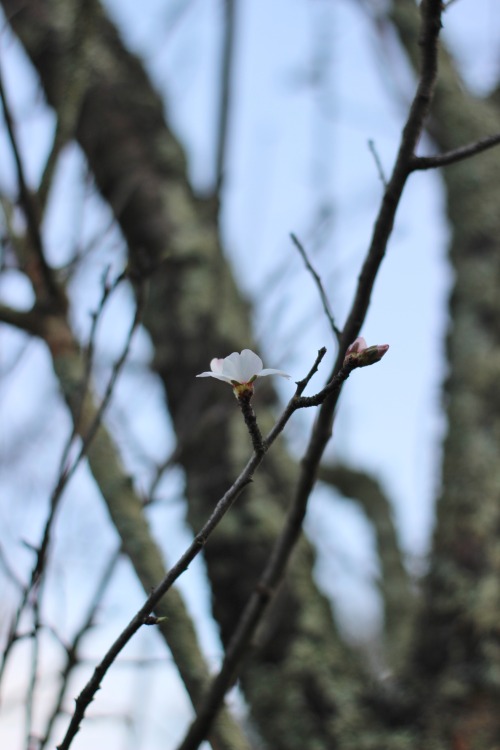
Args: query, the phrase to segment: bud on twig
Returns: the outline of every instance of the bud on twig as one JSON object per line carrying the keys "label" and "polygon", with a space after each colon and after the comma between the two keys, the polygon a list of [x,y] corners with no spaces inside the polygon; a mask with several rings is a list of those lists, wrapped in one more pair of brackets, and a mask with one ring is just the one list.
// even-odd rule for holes
{"label": "bud on twig", "polygon": [[381,360],[388,350],[390,345],[376,345],[367,347],[365,339],[362,337],[358,337],[348,348],[345,355],[344,364],[351,362],[355,363],[357,367],[362,367],[371,365]]}

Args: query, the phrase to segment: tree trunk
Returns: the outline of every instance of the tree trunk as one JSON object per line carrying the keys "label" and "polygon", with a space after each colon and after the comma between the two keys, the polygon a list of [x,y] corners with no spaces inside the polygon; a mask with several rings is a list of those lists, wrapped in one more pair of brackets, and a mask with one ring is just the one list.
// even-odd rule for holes
{"label": "tree trunk", "polygon": [[[426,730],[424,746],[471,750],[489,750],[500,747],[500,716],[497,709],[500,696],[500,464],[498,458],[500,434],[500,398],[497,391],[500,380],[500,180],[500,152],[497,148],[442,170],[446,187],[448,215],[452,229],[450,259],[455,277],[450,302],[451,321],[448,338],[449,375],[444,389],[448,428],[444,446],[441,493],[437,505],[437,523],[413,667],[421,680]],[[442,52],[439,81],[433,105],[430,132],[443,153],[500,131],[500,116],[494,101],[472,95],[458,76],[449,54]],[[411,60],[416,65],[418,19],[413,2],[398,0],[394,5],[392,18]]]}

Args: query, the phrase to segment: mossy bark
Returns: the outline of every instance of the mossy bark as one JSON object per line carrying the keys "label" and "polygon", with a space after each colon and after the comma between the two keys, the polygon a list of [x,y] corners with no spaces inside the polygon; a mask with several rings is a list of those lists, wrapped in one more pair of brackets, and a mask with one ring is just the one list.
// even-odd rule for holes
{"label": "mossy bark", "polygon": [[[498,456],[500,441],[500,152],[498,148],[441,170],[447,193],[447,208],[452,232],[449,255],[455,277],[450,302],[451,319],[447,345],[449,372],[444,391],[448,427],[444,445],[441,493],[437,505],[437,517],[430,571],[427,581],[413,667],[421,680],[427,747],[487,750],[500,747],[500,638],[500,463]],[[500,116],[494,101],[472,95],[460,79],[449,55],[443,51],[438,85],[433,105],[430,132],[443,153],[500,131]],[[418,29],[415,7],[409,0],[398,0],[393,7],[393,22],[415,66]]]}

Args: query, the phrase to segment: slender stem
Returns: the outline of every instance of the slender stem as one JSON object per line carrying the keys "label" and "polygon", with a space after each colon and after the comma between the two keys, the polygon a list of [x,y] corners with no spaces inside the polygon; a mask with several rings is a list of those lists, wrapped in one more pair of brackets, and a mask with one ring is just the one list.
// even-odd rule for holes
{"label": "slender stem", "polygon": [[290,236],[293,242],[300,254],[317,287],[323,307],[323,309],[328,320],[331,328],[337,341],[340,341],[341,336],[341,332],[336,326],[327,295],[320,277],[312,265],[304,247],[293,232]]}
{"label": "slender stem", "polygon": [[216,194],[219,198],[223,186],[227,149],[229,122],[231,111],[232,75],[234,63],[234,45],[236,21],[236,0],[224,0],[224,29],[220,87],[219,118],[216,151]]}
{"label": "slender stem", "polygon": [[422,170],[433,169],[449,165],[483,152],[500,144],[500,133],[477,140],[473,143],[460,147],[444,153],[429,157],[415,156],[410,164],[413,171]]}
{"label": "slender stem", "polygon": [[[301,400],[301,394],[311,379],[327,350],[323,349],[318,352],[315,363],[305,378],[297,383],[297,390],[273,428],[262,442],[263,452],[253,454],[234,483],[219,500],[210,516],[189,546],[144,603],[109,649],[95,670],[92,676],[75,701],[76,706],[65,736],[57,750],[68,750],[80,726],[87,708],[92,701],[106,673],[122,650],[141,626],[147,623],[147,618],[160,600],[186,570],[190,564],[203,549],[209,537],[232,506],[246,486],[250,483],[255,472],[267,452],[286,425],[293,413],[300,408],[305,408],[309,405]],[[340,388],[349,375],[357,366],[355,362],[349,362],[322,393],[323,400]],[[283,564],[281,556],[278,556],[278,566]]]}
{"label": "slender stem", "polygon": [[[278,538],[261,581],[244,610],[226,654],[223,666],[187,734],[178,750],[195,750],[207,735],[220,707],[239,660],[244,652],[278,581],[284,572],[288,559],[300,533],[309,497],[314,485],[319,462],[331,435],[334,414],[342,386],[332,387],[339,377],[345,374],[345,353],[349,345],[357,336],[366,315],[376,276],[382,262],[393,226],[395,214],[407,179],[410,173],[414,151],[428,113],[437,75],[438,40],[442,7],[441,0],[425,0],[422,4],[422,70],[416,92],[401,139],[400,147],[392,175],[387,185],[365,262],[358,283],[357,289],[346,324],[342,333],[338,355],[330,382],[317,417],[305,455],[301,463],[301,470],[294,497],[283,529]],[[314,402],[314,396],[303,405]]]}

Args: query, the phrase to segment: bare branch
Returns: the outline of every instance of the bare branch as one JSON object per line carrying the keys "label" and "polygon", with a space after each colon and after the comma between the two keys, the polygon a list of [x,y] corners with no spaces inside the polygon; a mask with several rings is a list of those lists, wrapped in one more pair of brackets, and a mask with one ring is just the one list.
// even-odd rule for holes
{"label": "bare branch", "polygon": [[[17,639],[17,628],[32,591],[38,586],[44,571],[54,522],[64,491],[79,465],[87,454],[91,443],[101,424],[103,416],[112,395],[118,376],[122,369],[128,355],[132,339],[139,323],[142,307],[139,296],[139,302],[122,353],[114,366],[104,395],[100,405],[94,414],[94,418],[83,435],[79,451],[70,465],[62,465],[58,479],[50,497],[49,510],[43,531],[41,541],[36,553],[36,560],[31,572],[30,581],[24,588],[22,596],[12,623],[0,663],[0,680],[1,680],[13,646]],[[78,429],[78,423],[75,419],[72,432],[69,436],[62,454],[65,462],[69,452],[70,448]],[[80,418],[82,408],[81,403],[78,418]]]}
{"label": "bare branch", "polygon": [[101,575],[87,613],[73,638],[71,643],[65,647],[66,655],[66,661],[61,671],[59,690],[43,736],[39,742],[38,749],[42,750],[48,745],[53,728],[57,719],[61,714],[64,700],[69,686],[69,678],[80,663],[79,652],[80,643],[93,625],[97,610],[100,605],[115,568],[120,558],[121,552],[121,546],[111,556]]}
{"label": "bare branch", "polygon": [[234,63],[234,46],[236,23],[236,8],[237,0],[224,0],[224,26],[220,89],[220,99],[218,116],[219,120],[218,126],[216,152],[216,196],[219,197],[223,186],[227,149],[229,120],[231,112],[232,75]]}
{"label": "bare branch", "polygon": [[[50,538],[52,524],[63,492],[81,462],[86,455],[90,445],[101,423],[105,411],[109,403],[118,377],[128,356],[133,336],[138,326],[142,310],[142,304],[138,303],[136,310],[122,353],[115,363],[100,405],[95,413],[93,421],[89,426],[86,432],[82,437],[82,442],[77,455],[70,466],[65,467],[61,474],[51,498],[50,511],[44,531],[42,541],[37,557],[37,561],[32,573],[32,586],[36,584],[42,574]],[[72,433],[70,440],[74,439]]]}
{"label": "bare branch", "polygon": [[[68,750],[78,730],[87,708],[92,701],[106,673],[121,651],[147,619],[159,601],[202,550],[210,536],[244,489],[248,485],[266,453],[284,428],[294,412],[310,405],[300,396],[327,350],[321,350],[315,363],[306,377],[297,383],[296,392],[263,443],[263,451],[253,454],[245,467],[231,487],[218,502],[213,512],[193,541],[149,597],[107,652],[90,679],[76,700],[76,707],[66,734],[57,750]],[[227,651],[220,679],[223,684],[216,690],[217,698],[212,697],[214,687],[209,693],[210,701],[216,700],[219,707],[235,667],[252,633],[253,629],[270,597],[266,594],[264,602],[258,601],[252,608],[252,615],[235,642],[230,661],[226,664],[230,650]],[[293,520],[287,524],[277,543],[278,553],[273,557],[268,576],[270,583],[265,582],[264,587],[266,591],[279,579],[299,530],[297,514],[293,514]],[[340,391],[344,382],[358,365],[353,359],[345,365],[322,393],[323,400],[336,391]],[[206,711],[202,707],[198,712],[198,719],[204,717],[201,729],[196,728],[196,736],[202,733],[201,741],[209,730],[215,716],[211,709]]]}
{"label": "bare branch", "polygon": [[[300,532],[309,497],[315,482],[317,467],[331,434],[333,417],[340,393],[340,387],[331,390],[323,401],[303,460],[294,498],[283,529],[274,547],[267,567],[257,589],[246,606],[229,647],[221,670],[179,750],[195,750],[206,735],[233,677],[235,667],[246,648],[276,584],[280,579]],[[358,334],[365,318],[376,276],[384,256],[393,225],[396,211],[407,179],[411,171],[411,161],[429,109],[437,75],[438,38],[441,25],[442,0],[427,0],[422,6],[422,32],[421,36],[422,70],[414,99],[403,132],[396,162],[384,196],[350,313],[341,336],[340,347],[331,382],[343,372],[346,349]]]}
{"label": "bare branch", "polygon": [[2,78],[0,74],[0,98],[9,139],[16,167],[20,202],[24,212],[30,237],[39,268],[38,287],[37,296],[51,303],[61,305],[62,309],[66,309],[67,305],[63,291],[56,282],[53,274],[46,261],[39,226],[38,212],[32,195],[27,185],[22,160],[15,133],[13,118],[5,94]]}
{"label": "bare branch", "polygon": [[19,311],[0,302],[0,323],[5,323],[25,332],[39,337],[43,336],[43,312],[35,307],[28,311]]}
{"label": "bare branch", "polygon": [[341,334],[334,321],[333,315],[331,311],[329,302],[320,277],[313,267],[302,244],[298,239],[295,234],[291,233],[290,237],[303,259],[307,269],[310,273],[318,289],[325,314],[327,317],[331,328],[337,341],[340,342]]}
{"label": "bare branch", "polygon": [[416,156],[412,159],[411,166],[412,171],[438,168],[458,162],[483,152],[500,144],[500,134],[496,134],[476,141],[468,145],[434,156],[426,157]]}
{"label": "bare branch", "polygon": [[33,632],[31,640],[32,654],[31,652],[30,674],[25,702],[25,746],[26,750],[30,750],[32,746],[32,737],[33,719],[35,707],[35,700],[36,688],[38,677],[39,660],[40,652],[39,645],[40,617],[40,602],[36,597],[33,602]]}
{"label": "bare branch", "polygon": [[379,177],[384,187],[387,188],[387,180],[385,175],[380,157],[376,148],[375,142],[371,139],[368,139],[368,145],[369,149],[373,156]]}
{"label": "bare branch", "polygon": [[423,130],[425,120],[429,111],[437,76],[438,52],[438,41],[441,24],[441,16],[442,6],[440,0],[429,0],[421,5],[422,17],[421,44],[422,66],[417,88],[403,132],[397,157],[374,228],[371,243],[359,279],[356,294],[343,332],[342,343],[335,367],[336,370],[341,366],[345,349],[358,335],[369,305],[376,276],[385,254],[389,237],[392,231],[395,216],[403,190],[410,172],[416,146]]}

